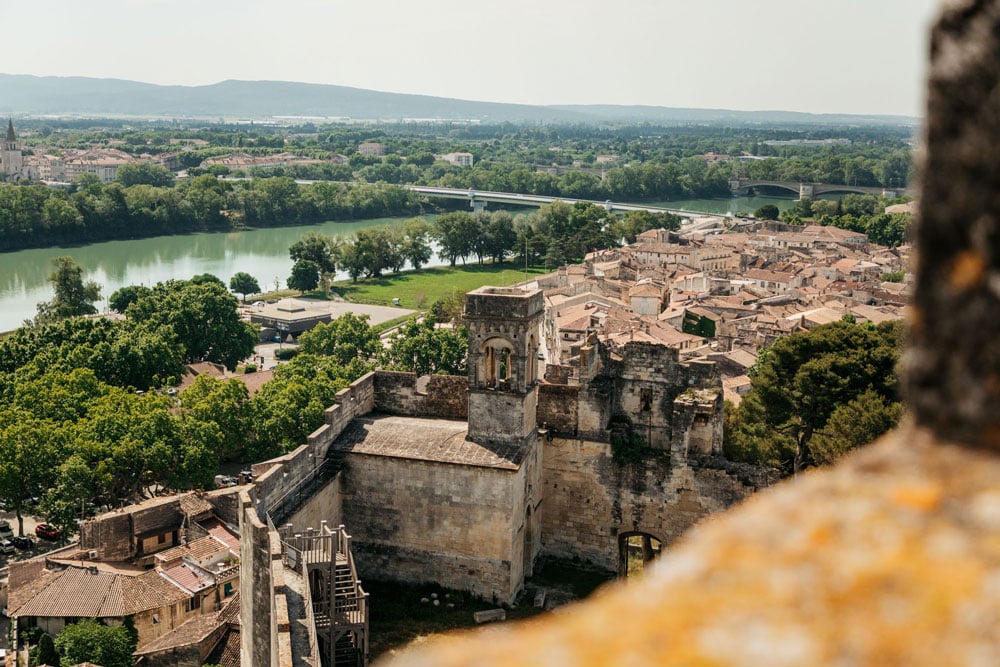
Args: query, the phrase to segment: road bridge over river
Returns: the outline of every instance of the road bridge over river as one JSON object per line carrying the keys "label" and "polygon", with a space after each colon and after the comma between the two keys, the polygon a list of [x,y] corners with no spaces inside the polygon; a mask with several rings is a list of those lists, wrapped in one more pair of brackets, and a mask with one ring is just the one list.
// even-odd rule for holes
{"label": "road bridge over river", "polygon": [[799,199],[814,198],[822,194],[833,193],[844,193],[871,194],[895,198],[905,193],[905,188],[872,187],[819,183],[811,183],[745,179],[732,179],[730,183],[730,188],[734,195],[746,194],[749,190],[763,187],[787,190],[798,194]]}
{"label": "road bridge over river", "polygon": [[645,211],[653,213],[668,213],[688,218],[702,217],[706,214],[662,207],[606,201],[503,192],[410,185],[403,185],[408,190],[430,197],[468,200],[472,208],[477,212],[485,209],[488,202],[528,206],[542,206],[558,200],[572,205],[578,202],[589,203],[602,207],[609,212]]}

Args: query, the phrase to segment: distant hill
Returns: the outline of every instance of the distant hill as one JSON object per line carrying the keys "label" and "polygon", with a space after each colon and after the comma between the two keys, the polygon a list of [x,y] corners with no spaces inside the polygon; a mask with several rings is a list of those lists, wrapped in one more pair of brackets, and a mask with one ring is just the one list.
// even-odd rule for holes
{"label": "distant hill", "polygon": [[583,105],[560,105],[547,108],[582,114],[610,121],[641,122],[663,124],[692,123],[729,123],[745,125],[823,124],[838,125],[890,125],[913,126],[919,124],[919,119],[906,116],[838,114],[817,114],[776,110],[746,111],[717,109],[673,108],[653,106]]}
{"label": "distant hill", "polygon": [[591,105],[541,106],[481,102],[410,94],[390,93],[342,86],[270,81],[243,81],[229,80],[205,86],[165,86],[124,80],[77,77],[46,77],[0,74],[0,114],[62,114],[153,117],[264,118],[276,116],[311,116],[387,120],[416,119],[475,120],[483,122],[572,122],[589,123],[608,122],[780,124],[792,123],[865,125],[876,124],[914,125],[917,119],[897,116],[864,116],[813,114],[776,111],[758,111],[754,112],[638,106]]}

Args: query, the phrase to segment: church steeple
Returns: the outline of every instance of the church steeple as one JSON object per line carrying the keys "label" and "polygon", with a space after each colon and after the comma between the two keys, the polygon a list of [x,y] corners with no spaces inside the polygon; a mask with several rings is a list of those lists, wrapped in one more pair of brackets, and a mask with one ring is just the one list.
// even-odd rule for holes
{"label": "church steeple", "polygon": [[7,132],[6,137],[6,141],[11,142],[15,141],[16,139],[12,122],[12,118],[9,118]]}

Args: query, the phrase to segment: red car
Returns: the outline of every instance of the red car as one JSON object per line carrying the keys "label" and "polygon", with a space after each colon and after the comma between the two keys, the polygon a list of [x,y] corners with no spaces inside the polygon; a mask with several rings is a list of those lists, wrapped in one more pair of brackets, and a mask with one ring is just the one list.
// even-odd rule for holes
{"label": "red car", "polygon": [[35,532],[38,537],[49,540],[56,540],[60,531],[52,525],[45,523],[36,525]]}

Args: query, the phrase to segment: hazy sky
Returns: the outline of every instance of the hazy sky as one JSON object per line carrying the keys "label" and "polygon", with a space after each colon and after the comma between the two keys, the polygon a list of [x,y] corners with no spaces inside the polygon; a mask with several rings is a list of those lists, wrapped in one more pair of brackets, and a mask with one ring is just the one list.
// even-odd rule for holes
{"label": "hazy sky", "polygon": [[0,0],[0,73],[122,78],[164,84],[202,85],[227,79],[304,81],[477,100],[539,104],[587,103],[921,115],[927,28],[938,3],[932,0],[352,0],[33,0]]}

